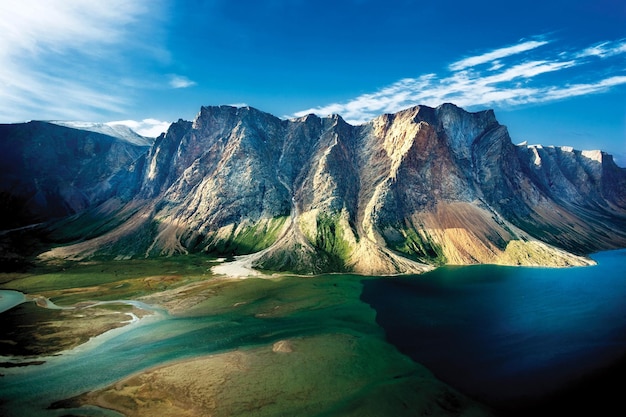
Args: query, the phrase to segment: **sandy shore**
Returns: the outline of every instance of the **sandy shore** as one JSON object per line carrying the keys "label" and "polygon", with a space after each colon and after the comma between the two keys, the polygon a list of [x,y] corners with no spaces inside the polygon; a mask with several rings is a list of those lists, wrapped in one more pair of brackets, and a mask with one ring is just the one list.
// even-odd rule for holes
{"label": "sandy shore", "polygon": [[224,260],[219,264],[213,267],[212,268],[212,272],[217,275],[223,275],[229,278],[244,278],[254,276],[263,276],[263,274],[252,267],[253,263],[263,255],[267,250],[264,250],[253,254],[236,256],[233,261],[225,262]]}
{"label": "sandy shore", "polygon": [[238,350],[174,363],[154,368],[122,380],[104,389],[56,404],[57,408],[66,408],[89,404],[117,411],[129,417],[157,416],[253,416],[257,417],[285,415],[296,416],[319,415],[364,416],[403,415],[478,416],[490,415],[485,409],[439,382],[426,369],[415,364],[378,339],[340,334],[329,334],[299,339],[281,340],[265,347]]}
{"label": "sandy shore", "polygon": [[29,362],[33,358],[49,356],[71,350],[108,331],[125,326],[136,321],[152,312],[133,306],[122,304],[92,307],[90,303],[79,304],[71,308],[47,309],[47,303],[41,302],[24,304],[15,310],[3,313],[3,336],[0,342],[0,355],[8,357],[25,358]]}

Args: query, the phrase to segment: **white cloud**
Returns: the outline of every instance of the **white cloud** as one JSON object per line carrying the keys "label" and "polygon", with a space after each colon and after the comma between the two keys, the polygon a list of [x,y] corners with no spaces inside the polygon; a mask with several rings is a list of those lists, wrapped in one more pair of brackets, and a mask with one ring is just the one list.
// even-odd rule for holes
{"label": "white cloud", "polygon": [[496,60],[491,63],[490,71],[495,71],[503,67],[504,67],[504,63],[503,65],[500,60]]}
{"label": "white cloud", "polygon": [[548,101],[584,95],[593,94],[606,91],[613,87],[626,84],[626,76],[614,76],[591,83],[587,83],[575,84],[562,87],[554,87],[546,89],[544,98],[540,101]]}
{"label": "white cloud", "polygon": [[124,51],[141,49],[143,45],[139,34],[147,25],[145,15],[158,9],[146,0],[129,1],[123,0],[110,0],[103,2],[76,0],[1,0],[0,7],[0,100],[0,121],[15,121],[33,118],[62,119],[95,119],[104,112],[121,112],[128,106],[128,92],[119,87],[125,66],[120,64]]}
{"label": "white cloud", "polygon": [[143,136],[148,137],[158,137],[162,133],[167,132],[172,122],[167,122],[161,121],[154,119],[144,119],[140,121],[133,120],[129,120],[113,121],[105,124],[113,126],[116,125],[123,125],[129,127],[137,133]]}
{"label": "white cloud", "polygon": [[182,88],[187,88],[196,85],[197,83],[184,76],[178,75],[171,75],[169,83],[170,87],[177,89]]}
{"label": "white cloud", "polygon": [[427,74],[417,79],[407,78],[399,81],[374,93],[362,95],[344,104],[336,103],[325,106],[310,109],[295,113],[296,118],[311,113],[323,115],[334,114],[340,114],[348,121],[355,123],[360,123],[368,120],[383,112],[394,112],[411,105],[416,104],[416,100],[425,99],[427,98],[418,92],[425,91],[431,86],[435,77],[434,74]]}
{"label": "white cloud", "polygon": [[3,0],[0,6],[0,27],[3,35],[0,39],[0,50],[3,55],[11,55],[19,52],[40,53],[46,50],[56,50],[80,47],[95,42],[113,44],[123,40],[126,26],[134,22],[146,9],[146,2],[115,0],[104,2],[87,2],[80,0],[48,0],[44,2],[37,0]]}
{"label": "white cloud", "polygon": [[605,42],[586,48],[580,52],[575,56],[578,58],[596,56],[596,57],[603,58],[612,56],[624,53],[626,53],[626,40],[621,40],[616,42]]}
{"label": "white cloud", "polygon": [[[521,44],[498,49],[475,57],[465,58],[449,66],[445,75],[427,74],[414,78],[406,78],[398,81],[373,93],[364,94],[343,103],[336,103],[309,109],[295,113],[296,118],[312,112],[323,116],[333,113],[341,114],[347,121],[356,124],[365,122],[382,113],[393,113],[407,107],[421,104],[435,106],[448,101],[466,107],[491,105],[520,105],[558,100],[582,95],[599,93],[626,83],[626,76],[599,71],[595,68],[585,68],[591,61],[587,58],[592,55],[606,59],[626,51],[626,41],[607,42],[572,53],[554,53],[552,57],[549,51],[535,49],[549,41],[528,41]],[[547,73],[565,73],[555,81],[546,80]],[[532,56],[518,53],[532,51]],[[622,72],[617,64],[614,71]],[[478,67],[489,62],[489,67]],[[570,75],[565,74],[566,70],[570,70]]]}
{"label": "white cloud", "polygon": [[537,48],[548,43],[548,41],[543,41],[531,40],[515,45],[497,49],[480,55],[462,59],[454,63],[449,66],[450,70],[456,71],[482,64],[492,62],[502,58],[517,54]]}
{"label": "white cloud", "polygon": [[558,61],[552,62],[540,60],[542,61],[533,61],[521,63],[508,68],[502,67],[503,71],[494,75],[484,77],[483,82],[488,84],[502,82],[511,81],[517,78],[531,78],[544,73],[556,71],[573,66],[576,64],[574,60],[559,62]]}

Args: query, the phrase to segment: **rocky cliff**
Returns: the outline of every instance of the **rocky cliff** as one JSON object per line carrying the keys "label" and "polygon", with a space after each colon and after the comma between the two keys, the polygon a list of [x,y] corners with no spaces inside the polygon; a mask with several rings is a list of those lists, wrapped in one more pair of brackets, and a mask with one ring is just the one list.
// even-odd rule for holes
{"label": "rocky cliff", "polygon": [[44,256],[82,258],[97,255],[124,256],[155,256],[194,251],[229,255],[252,254],[249,260],[256,268],[302,272],[345,271],[373,274],[389,274],[424,271],[434,265],[484,263],[536,265],[577,265],[589,262],[578,256],[599,250],[626,246],[626,170],[616,166],[608,154],[561,148],[514,146],[505,127],[498,123],[492,110],[470,113],[449,103],[435,108],[421,106],[378,117],[367,124],[352,126],[336,115],[322,118],[313,115],[285,121],[252,108],[203,107],[193,122],[179,120],[149,148],[135,184],[129,184],[125,193],[134,192],[132,200],[110,215],[117,219],[109,229],[83,242],[54,249]]}
{"label": "rocky cliff", "polygon": [[102,203],[112,198],[119,197],[129,200],[134,197],[138,183],[137,174],[142,171],[142,157],[148,149],[147,143],[132,143],[119,137],[66,127],[46,122],[33,121],[26,123],[0,126],[0,203],[3,213],[0,220],[0,229],[23,226],[30,223],[65,217]]}

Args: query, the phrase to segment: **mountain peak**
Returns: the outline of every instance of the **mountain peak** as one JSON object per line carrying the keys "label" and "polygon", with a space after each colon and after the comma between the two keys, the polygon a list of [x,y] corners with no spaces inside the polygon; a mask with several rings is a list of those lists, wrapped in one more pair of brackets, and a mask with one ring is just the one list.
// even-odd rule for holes
{"label": "mountain peak", "polygon": [[[498,123],[492,110],[468,112],[448,102],[438,107],[418,106],[378,117],[366,124],[353,127],[336,114],[321,119],[313,114],[286,121],[251,107],[203,106],[193,122],[178,120],[130,169],[106,178],[115,178],[116,193],[103,194],[117,199],[117,205],[106,205],[111,227],[100,236],[49,252],[46,257],[87,257],[92,255],[141,256],[194,252],[234,255],[248,254],[250,264],[265,269],[316,273],[326,271],[350,271],[369,274],[389,274],[426,271],[434,265],[479,263],[577,265],[589,262],[578,255],[598,250],[626,246],[626,170],[609,163],[604,153],[512,145],[507,129]],[[49,185],[66,191],[67,183]],[[13,174],[7,171],[3,178],[6,185]],[[85,181],[78,173],[72,183]],[[58,178],[51,170],[45,178]]]}
{"label": "mountain peak", "polygon": [[152,145],[153,139],[142,136],[129,127],[123,124],[90,122],[68,121],[50,121],[49,123],[65,127],[81,130],[89,131],[114,137],[138,146],[148,147]]}

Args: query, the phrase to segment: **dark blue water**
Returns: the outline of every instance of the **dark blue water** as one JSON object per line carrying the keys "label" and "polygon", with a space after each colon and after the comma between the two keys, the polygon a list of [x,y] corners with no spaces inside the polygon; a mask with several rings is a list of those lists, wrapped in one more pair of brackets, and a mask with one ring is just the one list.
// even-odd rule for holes
{"label": "dark blue water", "polygon": [[[372,334],[380,329],[371,322],[371,310],[355,298],[364,285],[362,298],[376,309],[378,322],[384,329],[389,340],[402,351],[429,368],[441,379],[463,392],[495,406],[529,396],[535,398],[567,384],[580,376],[609,364],[626,352],[626,250],[597,254],[599,265],[595,267],[564,269],[516,268],[486,266],[443,268],[422,276],[382,279],[334,275],[312,279],[246,280],[229,289],[233,305],[245,300],[244,306],[215,311],[208,307],[190,317],[154,316],[102,336],[96,344],[85,344],[59,357],[47,358],[44,365],[4,369],[5,376],[0,378],[0,415],[15,416],[45,415],[58,416],[67,414],[67,410],[44,410],[53,402],[104,386],[140,370],[172,361],[250,346],[266,346],[280,339],[326,333]],[[300,305],[292,313],[279,317],[264,317],[256,315],[276,305]],[[81,410],[80,415],[108,415],[104,410]]]}
{"label": "dark blue water", "polygon": [[525,400],[532,401],[567,386],[593,371],[610,365],[626,353],[626,250],[599,253],[594,258],[598,266],[563,269],[505,267],[493,266],[445,267],[421,276],[365,281],[362,298],[377,310],[377,322],[385,329],[388,340],[413,359],[429,368],[436,376],[465,393],[494,406]]}

